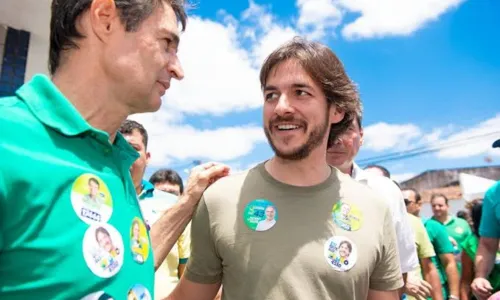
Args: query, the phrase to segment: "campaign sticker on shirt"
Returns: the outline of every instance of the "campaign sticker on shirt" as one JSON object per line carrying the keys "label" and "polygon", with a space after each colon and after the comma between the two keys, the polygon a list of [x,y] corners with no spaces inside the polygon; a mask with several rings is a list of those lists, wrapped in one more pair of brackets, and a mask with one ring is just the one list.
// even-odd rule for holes
{"label": "campaign sticker on shirt", "polygon": [[331,238],[325,243],[324,248],[324,254],[327,261],[330,266],[335,270],[344,272],[349,270],[356,264],[357,260],[357,250],[356,246],[352,241],[345,237],[341,236],[336,236]]}
{"label": "campaign sticker on shirt", "polygon": [[456,227],[455,230],[455,231],[457,234],[461,234],[464,233],[464,229],[460,227]]}
{"label": "campaign sticker on shirt", "polygon": [[94,224],[88,228],[84,236],[82,248],[83,248],[83,254],[87,265],[96,276],[103,278],[108,278],[114,276],[121,268],[123,264],[123,254],[124,246],[122,238],[119,232],[112,226],[108,224]]}
{"label": "campaign sticker on shirt", "polygon": [[78,217],[88,224],[99,223],[106,223],[112,215],[113,209],[113,203],[111,195],[107,186],[98,176],[91,174],[83,174],[74,181],[71,192],[71,203]]}
{"label": "campaign sticker on shirt", "polygon": [[128,292],[127,296],[127,300],[152,300],[151,296],[149,292],[143,285],[139,284],[135,284]]}
{"label": "campaign sticker on shirt", "polygon": [[137,217],[133,219],[130,232],[130,245],[133,258],[136,262],[142,264],[147,260],[149,253],[149,241],[146,226],[140,218]]}
{"label": "campaign sticker on shirt", "polygon": [[80,299],[81,300],[114,300],[114,298],[108,294],[102,291],[98,291],[100,292],[93,293],[86,296]]}
{"label": "campaign sticker on shirt", "polygon": [[278,219],[278,212],[276,206],[271,202],[267,200],[263,199],[257,199],[250,202],[246,207],[244,211],[244,220],[246,224],[251,230],[258,231],[266,231],[273,227],[276,223]]}
{"label": "campaign sticker on shirt", "polygon": [[343,229],[347,231],[354,231],[359,230],[362,225],[363,221],[363,215],[360,209],[354,204],[346,202],[340,201],[335,203],[332,209],[332,216],[334,223]]}

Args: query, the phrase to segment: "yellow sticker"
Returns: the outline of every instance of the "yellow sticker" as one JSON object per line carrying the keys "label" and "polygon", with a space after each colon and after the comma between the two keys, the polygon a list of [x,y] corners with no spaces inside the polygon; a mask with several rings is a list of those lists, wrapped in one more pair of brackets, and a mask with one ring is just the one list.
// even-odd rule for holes
{"label": "yellow sticker", "polygon": [[149,242],[147,229],[143,221],[137,217],[133,219],[130,231],[130,245],[133,258],[136,262],[142,264],[147,260],[149,253]]}
{"label": "yellow sticker", "polygon": [[343,229],[347,231],[354,231],[359,230],[362,225],[363,221],[363,215],[360,209],[354,204],[346,202],[337,202],[332,209],[332,216],[334,223]]}

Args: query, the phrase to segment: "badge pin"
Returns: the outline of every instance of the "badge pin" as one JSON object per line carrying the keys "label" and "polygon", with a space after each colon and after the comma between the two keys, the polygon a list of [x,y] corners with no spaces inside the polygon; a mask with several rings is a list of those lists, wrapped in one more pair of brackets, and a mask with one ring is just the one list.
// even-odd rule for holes
{"label": "badge pin", "polygon": [[71,192],[71,202],[77,216],[83,221],[88,224],[101,223],[107,223],[111,216],[113,211],[113,201],[109,189],[102,179],[93,174],[83,174],[74,181]]}
{"label": "badge pin", "polygon": [[263,199],[257,199],[248,203],[244,211],[244,219],[245,223],[251,230],[258,231],[266,231],[274,227],[278,219],[278,211],[275,205],[271,201]]}
{"label": "badge pin", "polygon": [[363,215],[361,211],[357,205],[350,203],[341,201],[334,204],[332,211],[332,217],[335,224],[341,228],[347,231],[355,231],[360,229],[362,225],[363,221]]}
{"label": "badge pin", "polygon": [[147,235],[148,230],[145,224],[140,218],[137,217],[133,219],[130,231],[130,243],[131,251],[134,261],[141,264],[147,260],[149,253],[149,247],[150,247],[149,243],[148,234]]}
{"label": "badge pin", "polygon": [[85,261],[90,270],[97,276],[103,278],[110,278],[119,272],[123,264],[124,246],[122,238],[119,232],[112,226],[108,224],[94,224],[89,227],[84,235],[82,248]]}
{"label": "badge pin", "polygon": [[148,290],[143,285],[139,284],[135,284],[128,292],[127,297],[128,300],[150,300],[152,299],[150,294]]}
{"label": "badge pin", "polygon": [[327,262],[334,270],[344,272],[350,270],[356,263],[358,254],[356,245],[352,241],[346,237],[340,236],[336,236],[327,240],[324,246],[324,255]]}

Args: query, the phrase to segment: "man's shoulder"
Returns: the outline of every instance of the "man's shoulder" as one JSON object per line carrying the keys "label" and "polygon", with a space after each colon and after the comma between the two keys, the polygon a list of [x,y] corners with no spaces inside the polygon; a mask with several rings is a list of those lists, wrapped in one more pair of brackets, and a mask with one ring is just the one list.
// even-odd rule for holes
{"label": "man's shoulder", "polygon": [[350,176],[339,171],[337,176],[340,184],[340,189],[342,193],[350,198],[354,198],[358,199],[363,202],[364,207],[366,205],[370,206],[373,205],[376,207],[389,209],[388,202],[381,193],[375,190],[367,184],[361,182],[354,179]]}
{"label": "man's shoulder", "polygon": [[204,193],[205,199],[213,196],[220,195],[220,193],[226,193],[230,191],[239,191],[243,185],[249,173],[253,171],[253,169],[242,171],[233,173],[229,175],[219,179],[207,188],[207,189]]}
{"label": "man's shoulder", "polygon": [[494,205],[500,205],[500,181],[497,181],[496,183],[487,190],[484,198],[486,198],[488,202],[489,201]]}

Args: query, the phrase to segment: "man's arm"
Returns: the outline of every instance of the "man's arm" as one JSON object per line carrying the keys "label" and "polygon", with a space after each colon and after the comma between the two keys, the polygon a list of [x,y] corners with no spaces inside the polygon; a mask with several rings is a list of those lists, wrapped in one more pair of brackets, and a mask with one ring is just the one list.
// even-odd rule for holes
{"label": "man's arm", "polygon": [[469,300],[470,298],[469,296],[471,291],[470,290],[470,286],[472,282],[474,275],[474,267],[473,262],[469,256],[464,252],[461,256],[462,271],[461,275],[460,288],[460,300]]}
{"label": "man's arm", "polygon": [[213,300],[216,296],[222,283],[204,284],[196,283],[189,280],[184,277],[182,277],[180,281],[177,285],[173,292],[166,298],[163,300]]}
{"label": "man's arm", "polygon": [[431,298],[434,300],[443,300],[442,287],[437,269],[435,265],[434,265],[429,257],[421,259],[421,265],[425,281],[426,280],[432,287],[431,294]]}
{"label": "man's arm", "polygon": [[206,163],[192,169],[184,194],[180,197],[178,202],[164,213],[160,219],[154,223],[150,231],[151,242],[154,254],[154,262],[155,270],[157,270],[168,254],[184,230],[191,219],[202,194],[208,186],[220,178],[226,176],[230,169],[225,165],[213,163]]}
{"label": "man's arm", "polygon": [[491,283],[487,279],[492,270],[494,263],[495,258],[498,247],[499,239],[493,238],[489,238],[481,237],[479,243],[477,252],[475,262],[476,271],[475,278],[471,286],[474,294],[480,299],[485,299],[491,295],[492,289]]}
{"label": "man's arm", "polygon": [[400,300],[398,290],[389,291],[385,291],[369,290],[367,300]]}
{"label": "man's arm", "polygon": [[444,267],[448,282],[448,287],[451,295],[458,297],[459,295],[459,283],[460,279],[458,274],[458,270],[456,264],[455,259],[453,254],[448,253],[446,254],[441,254],[440,253],[439,258]]}
{"label": "man's arm", "polygon": [[481,237],[479,243],[475,261],[476,271],[476,277],[487,278],[491,272],[494,265],[495,258],[499,243],[499,239],[493,238],[489,238]]}

